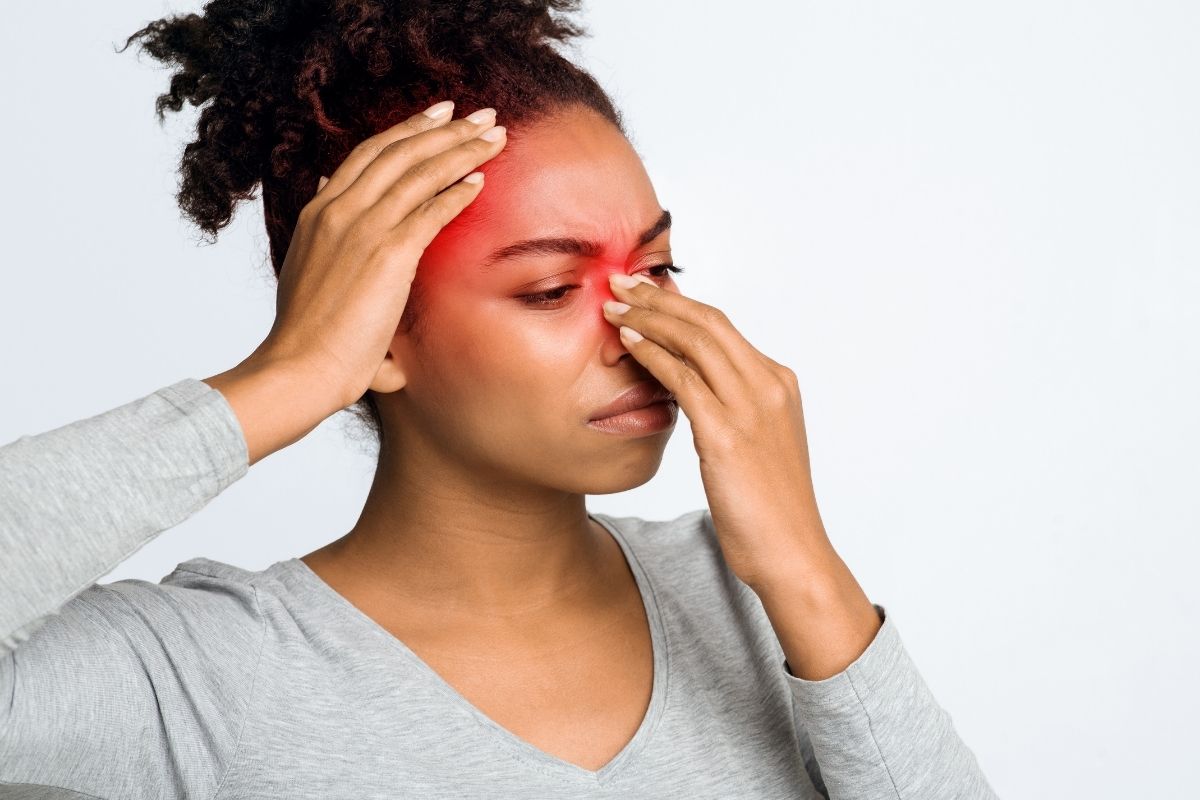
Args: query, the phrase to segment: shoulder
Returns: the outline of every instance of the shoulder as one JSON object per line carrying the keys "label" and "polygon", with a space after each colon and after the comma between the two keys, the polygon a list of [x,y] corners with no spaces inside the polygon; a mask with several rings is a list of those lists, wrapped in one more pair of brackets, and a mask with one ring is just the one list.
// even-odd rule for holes
{"label": "shoulder", "polygon": [[34,661],[70,661],[83,673],[104,684],[103,670],[126,671],[147,689],[167,693],[210,693],[214,700],[247,702],[246,690],[257,672],[266,631],[255,574],[205,558],[183,562],[156,583],[138,578],[91,585],[69,601],[19,648],[16,656],[30,667]]}
{"label": "shoulder", "polygon": [[218,652],[232,648],[244,654],[245,647],[261,640],[264,629],[259,587],[264,575],[205,558],[196,558],[181,563],[157,583],[139,579],[125,579],[105,584],[94,584],[79,595],[77,600],[103,615],[116,627],[129,632],[152,629],[163,644],[189,644],[215,647]]}
{"label": "shoulder", "polygon": [[[168,787],[185,784],[193,794],[212,792],[214,780],[236,751],[239,732],[249,710],[266,639],[255,574],[202,558],[180,564],[157,583],[134,578],[87,586],[52,615],[0,665],[4,699],[0,706],[0,780],[73,787],[87,794],[105,795],[110,767],[137,753],[147,794],[169,795]],[[181,759],[204,762],[202,773],[182,775],[176,772]]]}

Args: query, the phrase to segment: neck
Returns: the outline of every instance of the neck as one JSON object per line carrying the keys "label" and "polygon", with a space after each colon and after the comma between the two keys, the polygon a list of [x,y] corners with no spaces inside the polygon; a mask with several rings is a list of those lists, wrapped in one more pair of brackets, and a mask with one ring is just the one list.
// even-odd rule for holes
{"label": "neck", "polygon": [[587,604],[625,575],[624,560],[614,566],[617,545],[602,527],[588,519],[584,495],[517,483],[478,469],[456,468],[428,457],[392,458],[383,453],[360,518],[348,534],[301,559],[318,573],[338,576],[338,581],[379,605],[394,605],[449,616],[513,618],[534,615],[570,605]]}

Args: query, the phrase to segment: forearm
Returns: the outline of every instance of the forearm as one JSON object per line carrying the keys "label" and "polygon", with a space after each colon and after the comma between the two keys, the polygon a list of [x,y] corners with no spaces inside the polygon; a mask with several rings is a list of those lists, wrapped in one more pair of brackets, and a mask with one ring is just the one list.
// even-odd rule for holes
{"label": "forearm", "polygon": [[782,647],[792,676],[785,678],[830,797],[853,800],[893,796],[899,800],[995,800],[996,796],[973,754],[955,730],[950,716],[936,701],[901,642],[894,620],[879,606],[872,604],[822,532],[814,528],[815,534],[800,538],[790,554],[772,559],[769,578],[753,586]]}
{"label": "forearm", "polygon": [[314,372],[282,362],[260,362],[250,358],[230,370],[204,379],[205,383],[221,393],[234,411],[244,435],[251,465],[272,453],[296,442],[314,429],[322,421],[340,408],[325,387],[318,391],[313,390],[322,384]]}
{"label": "forearm", "polygon": [[822,543],[808,547],[805,554],[778,559],[771,577],[751,587],[758,596],[782,647],[792,674],[806,680],[822,680],[841,672],[863,653],[874,639],[881,626],[879,614],[846,565],[821,533],[815,536],[806,537],[805,541]]}
{"label": "forearm", "polygon": [[163,530],[181,522],[246,473],[243,439],[220,395],[193,379],[186,379],[108,411],[40,434],[24,436],[0,448],[0,615],[0,655],[17,647],[52,613]]}

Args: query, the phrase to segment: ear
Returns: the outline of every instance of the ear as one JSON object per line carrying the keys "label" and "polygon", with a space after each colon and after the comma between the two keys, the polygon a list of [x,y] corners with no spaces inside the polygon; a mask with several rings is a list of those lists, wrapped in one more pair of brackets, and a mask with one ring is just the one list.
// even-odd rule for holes
{"label": "ear", "polygon": [[394,335],[384,359],[368,387],[378,394],[389,394],[403,389],[408,383],[417,362],[411,334],[398,330]]}

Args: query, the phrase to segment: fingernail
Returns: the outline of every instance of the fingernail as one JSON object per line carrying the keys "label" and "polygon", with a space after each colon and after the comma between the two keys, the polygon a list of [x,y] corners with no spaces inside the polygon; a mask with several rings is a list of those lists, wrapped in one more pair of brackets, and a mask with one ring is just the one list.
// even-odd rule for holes
{"label": "fingernail", "polygon": [[627,326],[621,326],[619,330],[621,336],[622,336],[631,342],[636,342],[640,341],[645,337],[637,331]]}
{"label": "fingernail", "polygon": [[440,119],[450,114],[454,107],[454,102],[450,100],[446,100],[438,103],[427,109],[422,113],[428,117],[435,119]]}
{"label": "fingernail", "polygon": [[503,138],[506,134],[506,126],[496,126],[479,135],[479,138],[489,141],[496,142]]}
{"label": "fingernail", "polygon": [[627,289],[631,289],[639,283],[645,283],[655,287],[656,285],[653,281],[641,275],[628,275],[621,273],[612,273],[610,276],[610,283],[619,287]]}
{"label": "fingernail", "polygon": [[630,305],[617,301],[605,301],[603,304],[604,311],[615,314],[623,314],[630,309]]}
{"label": "fingernail", "polygon": [[476,111],[465,118],[472,122],[472,123],[479,124],[486,122],[495,117],[496,112],[494,108],[488,107]]}

